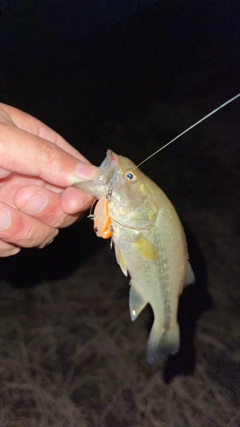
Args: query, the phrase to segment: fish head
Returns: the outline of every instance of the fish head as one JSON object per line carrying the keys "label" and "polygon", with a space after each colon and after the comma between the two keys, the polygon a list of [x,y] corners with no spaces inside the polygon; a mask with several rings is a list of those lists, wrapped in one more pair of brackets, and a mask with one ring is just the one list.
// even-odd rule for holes
{"label": "fish head", "polygon": [[130,228],[150,228],[155,221],[158,211],[155,200],[154,193],[157,186],[141,171],[137,167],[130,159],[116,154],[112,151],[108,149],[106,157],[100,166],[101,174],[94,180],[74,184],[75,187],[80,188],[87,193],[99,198],[105,195],[109,201],[109,214],[113,220],[117,221],[119,224],[124,225]]}

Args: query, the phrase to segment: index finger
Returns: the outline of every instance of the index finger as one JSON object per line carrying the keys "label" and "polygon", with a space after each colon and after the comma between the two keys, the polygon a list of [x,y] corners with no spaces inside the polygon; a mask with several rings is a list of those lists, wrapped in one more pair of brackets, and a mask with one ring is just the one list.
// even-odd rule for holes
{"label": "index finger", "polygon": [[1,132],[0,133],[0,166],[7,170],[21,174],[38,177],[49,183],[53,184],[60,187],[66,187],[71,185],[76,181],[95,178],[99,173],[99,169],[86,161],[82,155],[82,160],[73,156],[57,145],[31,133],[18,128],[12,125],[0,123]]}
{"label": "index finger", "polygon": [[42,138],[55,144],[66,151],[73,156],[88,163],[90,162],[60,135],[48,126],[36,118],[14,107],[1,103],[0,105],[5,112],[9,117],[10,121],[14,124],[19,128]]}

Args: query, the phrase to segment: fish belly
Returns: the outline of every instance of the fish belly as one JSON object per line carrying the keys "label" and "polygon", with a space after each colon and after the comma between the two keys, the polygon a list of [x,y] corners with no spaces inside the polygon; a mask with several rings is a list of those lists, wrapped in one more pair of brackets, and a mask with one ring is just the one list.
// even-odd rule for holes
{"label": "fish belly", "polygon": [[163,210],[159,216],[155,227],[150,230],[142,231],[142,236],[150,242],[157,251],[158,256],[153,259],[147,259],[144,255],[133,242],[137,234],[135,230],[132,237],[126,235],[126,230],[122,230],[123,234],[119,239],[116,239],[116,243],[120,248],[128,271],[131,277],[131,283],[129,304],[131,317],[133,322],[148,303],[151,305],[154,316],[154,320],[148,341],[147,354],[147,359],[149,363],[153,363],[156,358],[162,353],[168,353],[175,354],[179,349],[180,344],[179,327],[177,322],[178,300],[182,290],[186,275],[187,257],[185,238],[180,221],[177,216],[165,214]]}

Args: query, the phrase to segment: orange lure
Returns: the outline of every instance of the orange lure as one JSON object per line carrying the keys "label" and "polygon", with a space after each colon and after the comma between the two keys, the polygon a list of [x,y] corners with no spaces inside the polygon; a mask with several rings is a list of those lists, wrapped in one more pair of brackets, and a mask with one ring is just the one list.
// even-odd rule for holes
{"label": "orange lure", "polygon": [[111,219],[108,213],[108,201],[105,196],[101,198],[100,199],[96,205],[94,211],[93,220],[94,218],[94,230],[97,236],[106,239],[110,238],[112,235]]}

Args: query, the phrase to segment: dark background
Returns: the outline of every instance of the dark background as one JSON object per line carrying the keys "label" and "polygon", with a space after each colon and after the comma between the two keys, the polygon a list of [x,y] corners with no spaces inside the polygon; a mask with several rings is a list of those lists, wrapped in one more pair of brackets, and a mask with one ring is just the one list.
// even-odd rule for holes
{"label": "dark background", "polygon": [[[143,165],[142,169],[166,191],[182,219],[188,240],[190,256],[197,280],[196,285],[186,289],[180,303],[180,318],[182,345],[180,354],[153,368],[147,367],[145,360],[146,328],[151,322],[151,313],[145,310],[134,325],[130,324],[128,309],[128,285],[115,264],[114,257],[106,242],[96,238],[92,230],[92,223],[86,219],[60,233],[55,242],[43,250],[23,250],[15,257],[0,260],[0,272],[3,322],[15,321],[22,326],[27,352],[38,365],[56,374],[56,390],[48,389],[48,379],[42,388],[41,403],[47,390],[56,401],[56,426],[126,427],[140,425],[144,427],[164,426],[237,426],[239,418],[236,411],[239,403],[239,314],[240,304],[239,281],[239,248],[240,242],[239,193],[239,99]],[[187,1],[75,0],[41,1],[1,1],[0,71],[0,99],[39,118],[58,132],[95,164],[101,164],[108,147],[138,163],[172,138],[216,107],[239,92],[240,50],[240,7],[238,1]],[[27,401],[34,396],[31,408],[16,395],[8,396],[8,378],[4,398],[11,403],[9,407],[16,426],[22,427],[19,420],[29,412],[34,427],[35,417],[32,413],[35,403],[42,421],[47,404],[37,406],[38,398],[27,382],[25,390],[30,390]],[[59,374],[63,376],[64,388],[71,369],[75,389],[80,377],[85,383],[77,388],[78,392],[68,393],[66,400],[79,410],[71,424],[64,421],[67,411],[57,399]],[[9,347],[7,360],[20,357],[17,352],[17,328],[15,324],[10,329],[2,329]],[[31,338],[37,334],[40,343],[41,357],[32,352]],[[167,388],[172,379],[182,374],[191,376],[187,381],[179,379]],[[188,419],[190,401],[193,406],[193,418]],[[19,379],[17,366],[15,384],[20,384],[26,379]],[[109,406],[109,411],[102,417],[103,411]],[[51,407],[49,419],[55,416]],[[185,396],[189,397],[185,412]]]}
{"label": "dark background", "polygon": [[[0,93],[2,102],[13,105],[37,117],[61,134],[95,164],[100,164],[108,147],[130,158],[137,163],[204,115],[239,91],[240,47],[240,11],[238,2],[230,1],[108,1],[104,0],[92,1],[9,1],[1,1],[1,50]],[[183,157],[183,170],[186,160],[184,151],[193,150],[198,158],[202,148],[203,138],[196,139],[201,129],[197,130],[182,141],[178,141],[164,153],[160,154],[143,166],[143,170],[172,194],[171,181],[178,180],[173,167],[159,166]],[[142,131],[140,123],[154,110],[154,105],[173,105],[173,110],[160,115],[157,126],[149,122]],[[227,117],[231,123],[238,126],[239,114],[239,101],[219,113],[219,117]],[[57,254],[48,248],[42,255],[44,266],[49,257],[55,257],[57,265],[61,239],[65,247],[65,233],[58,241]],[[229,130],[227,142],[231,158],[235,154],[238,143]],[[86,237],[86,246],[96,246],[101,243],[94,243]],[[200,112],[192,118],[184,109]],[[200,167],[210,170],[204,159],[200,160]],[[76,236],[75,231],[67,231],[66,239]],[[19,261],[4,261],[3,270],[8,265]],[[50,271],[56,273],[52,258]],[[156,146],[149,144],[149,139],[154,139]],[[25,279],[32,283],[33,277]],[[231,166],[227,157],[227,168]],[[36,263],[40,262],[38,253]],[[210,147],[214,141],[209,140]],[[27,256],[34,257],[33,252]]]}
{"label": "dark background", "polygon": [[[103,124],[127,112],[140,110],[142,106],[155,101],[174,103],[185,103],[192,99],[200,100],[210,95],[219,97],[222,101],[238,92],[240,58],[239,35],[240,19],[239,2],[235,1],[146,1],[63,1],[10,1],[2,2],[1,24],[2,29],[1,44],[1,97],[3,101],[13,104],[38,116],[56,128],[74,145],[89,153],[95,150],[87,150],[86,138],[92,131],[92,149],[98,144],[98,134]],[[55,105],[56,110],[49,111],[48,104]]]}

